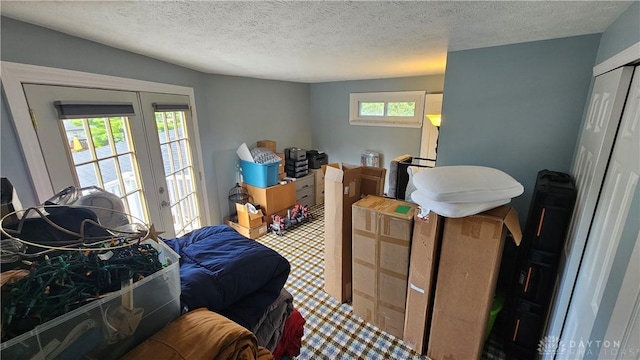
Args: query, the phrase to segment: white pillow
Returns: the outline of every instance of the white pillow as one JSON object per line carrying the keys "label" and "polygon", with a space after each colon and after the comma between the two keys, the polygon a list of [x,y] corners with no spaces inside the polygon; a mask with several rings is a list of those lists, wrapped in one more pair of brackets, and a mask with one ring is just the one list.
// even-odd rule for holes
{"label": "white pillow", "polygon": [[516,197],[522,194],[524,190],[523,186],[509,175],[498,169],[480,166],[441,166],[443,167],[427,168],[413,176],[413,183],[427,198],[434,201],[454,203],[475,203],[497,201]]}
{"label": "white pillow", "polygon": [[511,200],[510,198],[487,202],[471,203],[451,203],[434,201],[425,196],[420,190],[411,193],[412,200],[423,208],[423,210],[429,210],[439,215],[451,218],[458,218],[477,214],[490,209],[509,203]]}
{"label": "white pillow", "polygon": [[414,184],[413,179],[413,175],[420,171],[421,167],[412,166],[408,166],[407,169],[408,176],[408,180],[405,192],[404,200],[407,201],[411,202],[411,195],[414,191],[418,190],[417,189]]}

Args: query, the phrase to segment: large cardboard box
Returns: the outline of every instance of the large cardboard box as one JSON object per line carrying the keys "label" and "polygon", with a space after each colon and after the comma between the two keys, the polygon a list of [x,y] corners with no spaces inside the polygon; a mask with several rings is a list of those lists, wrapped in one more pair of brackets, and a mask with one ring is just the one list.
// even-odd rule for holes
{"label": "large cardboard box", "polygon": [[256,147],[266,148],[270,150],[275,153],[276,153],[276,141],[270,140],[260,140],[258,141],[257,142]]}
{"label": "large cardboard box", "polygon": [[384,184],[386,173],[386,169],[384,168],[373,167],[353,165],[349,164],[342,164],[342,168],[346,171],[347,170],[352,170],[359,169],[360,173],[361,190],[363,194],[367,194],[378,195],[382,196],[384,193]]}
{"label": "large cardboard box", "polygon": [[296,186],[295,182],[291,182],[284,184],[278,184],[266,188],[262,188],[244,184],[250,197],[250,202],[259,204],[264,212],[265,217],[265,221],[268,225],[272,223],[271,215],[276,214],[281,215],[286,214],[288,209],[292,207],[296,204]]}
{"label": "large cardboard box", "polygon": [[[367,183],[382,183],[382,186],[375,189],[383,188],[386,169],[380,168],[365,169],[363,174],[363,167],[356,167],[344,166],[338,169],[337,164],[329,164],[329,166],[323,166],[325,173],[325,239],[324,268],[325,291],[330,295],[341,302],[345,302],[351,300],[351,282],[352,276],[351,245],[352,204],[359,200],[362,196],[370,193],[362,190],[361,185],[364,176]],[[381,191],[375,190],[374,195],[382,195]],[[373,188],[367,185],[367,189]]]}
{"label": "large cardboard box", "polygon": [[248,228],[252,228],[259,227],[264,222],[262,210],[259,208],[258,213],[254,214],[249,211],[246,204],[240,204],[236,203],[236,208],[238,220],[238,224],[244,227]]}
{"label": "large cardboard box", "polygon": [[399,338],[403,335],[407,283],[409,268],[409,257],[414,215],[417,205],[401,201],[371,195],[353,204],[352,228],[353,304],[353,312],[368,322]]}
{"label": "large cardboard box", "polygon": [[444,217],[432,212],[425,218],[414,217],[414,222],[409,267],[409,275],[407,291],[406,313],[404,326],[403,341],[408,347],[421,354],[426,354],[426,347],[435,291],[435,283],[444,221]]}
{"label": "large cardboard box", "polygon": [[482,213],[462,218],[446,218],[444,228],[436,285],[434,306],[430,331],[427,355],[434,360],[447,359],[480,359],[484,342],[486,327],[495,290],[505,238],[509,231],[512,235],[516,244],[520,243],[522,235],[517,212],[509,206],[502,206]]}

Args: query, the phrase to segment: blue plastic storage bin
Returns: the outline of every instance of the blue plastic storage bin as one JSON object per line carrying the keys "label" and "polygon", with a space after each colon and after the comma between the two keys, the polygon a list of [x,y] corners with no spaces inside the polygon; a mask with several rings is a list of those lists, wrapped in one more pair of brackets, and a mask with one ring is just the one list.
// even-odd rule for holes
{"label": "blue plastic storage bin", "polygon": [[272,186],[278,183],[278,173],[280,162],[264,164],[255,163],[242,160],[240,160],[240,164],[242,171],[243,179],[244,183],[261,188]]}

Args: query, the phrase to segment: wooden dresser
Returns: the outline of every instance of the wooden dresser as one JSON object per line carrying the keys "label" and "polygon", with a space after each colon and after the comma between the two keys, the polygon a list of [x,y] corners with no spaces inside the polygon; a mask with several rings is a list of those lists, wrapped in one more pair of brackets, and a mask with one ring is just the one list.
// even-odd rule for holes
{"label": "wooden dresser", "polygon": [[315,174],[311,173],[303,177],[296,179],[295,183],[296,185],[296,203],[307,206],[311,206],[315,204]]}

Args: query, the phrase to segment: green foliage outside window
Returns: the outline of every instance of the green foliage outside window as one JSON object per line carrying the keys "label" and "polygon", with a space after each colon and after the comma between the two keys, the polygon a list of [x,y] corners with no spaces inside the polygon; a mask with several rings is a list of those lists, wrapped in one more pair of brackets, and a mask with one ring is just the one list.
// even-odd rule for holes
{"label": "green foliage outside window", "polygon": [[384,116],[384,102],[361,102],[360,105],[360,115],[363,116]]}
{"label": "green foliage outside window", "polygon": [[414,116],[415,112],[415,102],[388,102],[387,105],[387,116]]}
{"label": "green foliage outside window", "polygon": [[[96,148],[98,147],[107,146],[109,142],[106,127],[105,118],[89,118],[87,120],[91,133],[93,143]],[[125,140],[124,120],[120,117],[113,117],[108,118],[115,143]],[[81,127],[83,126],[83,119],[70,120],[74,126]]]}
{"label": "green foliage outside window", "polygon": [[390,102],[386,103],[386,115],[385,112],[385,102],[360,102],[360,116],[414,116],[416,103],[414,102]]}
{"label": "green foliage outside window", "polygon": [[165,124],[163,120],[163,114],[166,119],[167,125],[168,130],[172,130],[176,127],[181,128],[183,123],[182,112],[156,112],[155,115],[157,128],[159,132],[165,132]]}

